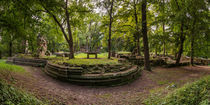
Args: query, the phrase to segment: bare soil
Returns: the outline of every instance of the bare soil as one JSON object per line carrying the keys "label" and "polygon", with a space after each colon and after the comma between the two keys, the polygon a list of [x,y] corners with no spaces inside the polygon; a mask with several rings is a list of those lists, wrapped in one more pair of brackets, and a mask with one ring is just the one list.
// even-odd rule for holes
{"label": "bare soil", "polygon": [[[169,68],[155,67],[152,72],[144,71],[142,72],[142,76],[135,81],[129,84],[121,86],[113,87],[99,87],[79,86],[57,80],[48,76],[43,72],[43,68],[39,68],[24,66],[28,73],[22,74],[16,74],[12,73],[11,75],[14,79],[15,82],[10,82],[12,84],[33,94],[38,98],[42,100],[48,100],[50,104],[80,105],[125,105],[129,104],[136,105],[141,105],[143,101],[148,95],[151,91],[156,89],[166,87],[172,83],[177,85],[179,87],[188,82],[191,82],[198,79],[203,76],[210,75],[210,66],[196,66],[192,67],[188,66],[183,67]],[[8,79],[8,77],[4,78]]]}

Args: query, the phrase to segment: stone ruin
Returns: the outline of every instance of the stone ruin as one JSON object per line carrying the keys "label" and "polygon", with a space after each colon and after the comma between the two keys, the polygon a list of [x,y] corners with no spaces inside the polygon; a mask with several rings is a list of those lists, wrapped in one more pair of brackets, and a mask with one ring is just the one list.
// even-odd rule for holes
{"label": "stone ruin", "polygon": [[40,34],[37,36],[37,47],[38,45],[37,52],[37,57],[41,57],[46,55],[45,54],[47,50],[47,42],[45,38]]}

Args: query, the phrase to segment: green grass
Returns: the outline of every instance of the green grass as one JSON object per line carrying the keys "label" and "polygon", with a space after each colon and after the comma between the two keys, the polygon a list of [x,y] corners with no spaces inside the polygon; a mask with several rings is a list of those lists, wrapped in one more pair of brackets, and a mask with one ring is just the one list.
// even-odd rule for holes
{"label": "green grass", "polygon": [[9,64],[7,64],[4,60],[0,60],[0,71],[7,71],[18,72],[22,73],[25,72],[24,68],[20,66]]}
{"label": "green grass", "polygon": [[65,62],[70,64],[85,65],[89,65],[104,64],[118,64],[118,60],[116,59],[110,60],[106,58],[102,59],[73,59],[65,61]]}
{"label": "green grass", "polygon": [[[87,54],[85,53],[78,53],[80,54],[75,54],[75,58],[87,58]],[[100,58],[107,58],[108,57],[108,53],[101,53],[97,55],[99,59]],[[88,57],[92,58],[95,58],[95,55],[91,55]]]}
{"label": "green grass", "polygon": [[149,105],[210,105],[210,76],[205,77],[195,82],[188,84],[187,84],[180,88],[170,93],[167,96],[163,97],[157,95],[159,94],[152,94],[149,98],[144,101],[144,104]]}
{"label": "green grass", "polygon": [[161,80],[156,82],[160,85],[168,84],[170,82],[166,80]]}
{"label": "green grass", "polygon": [[33,96],[21,90],[19,90],[7,84],[0,80],[0,104],[3,105],[47,105]]}
{"label": "green grass", "polygon": [[[118,59],[114,58],[110,59],[106,59],[108,58],[108,53],[101,53],[97,55],[98,59],[87,59],[87,54],[85,53],[78,53],[80,54],[75,54],[75,59],[70,59],[69,61],[68,57],[64,57],[48,56],[43,57],[50,60],[54,63],[60,64],[64,63],[63,62],[71,64],[82,65],[90,65],[105,64],[110,64],[110,65],[114,64],[118,64]],[[95,58],[95,55],[91,55],[88,57],[92,58]],[[26,56],[26,57],[26,58],[30,58],[30,56]],[[25,56],[21,55],[23,56],[21,57],[25,57]]]}
{"label": "green grass", "polygon": [[[69,61],[68,57],[57,57],[51,58],[51,60],[53,63],[62,64],[63,62],[75,65],[90,65],[105,64],[111,64],[109,65],[114,64],[118,64],[118,59],[114,58],[110,59],[107,59],[108,55],[109,54],[105,53],[98,54],[98,58],[100,59],[87,59],[87,54],[83,53],[80,53],[75,55],[75,59],[70,59]],[[90,56],[90,58],[94,58],[96,56],[92,55],[94,56]]]}
{"label": "green grass", "polygon": [[132,52],[124,51],[121,51],[116,53],[120,54],[130,54]]}

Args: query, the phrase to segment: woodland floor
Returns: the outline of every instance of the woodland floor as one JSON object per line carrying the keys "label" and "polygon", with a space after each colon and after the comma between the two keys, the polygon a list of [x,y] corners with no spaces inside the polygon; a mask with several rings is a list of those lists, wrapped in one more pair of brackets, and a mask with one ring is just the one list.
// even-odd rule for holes
{"label": "woodland floor", "polygon": [[191,82],[197,79],[206,75],[210,75],[210,66],[197,66],[191,67],[187,66],[185,67],[167,68],[157,67],[153,68],[153,72],[143,71],[141,77],[135,81],[129,84],[121,86],[113,87],[97,87],[77,86],[66,82],[62,82],[58,80],[52,78],[48,76],[43,72],[43,68],[39,68],[24,66],[28,73],[24,74],[16,74],[12,73],[11,75],[15,80],[7,79],[9,77],[5,75],[5,79],[12,84],[33,94],[40,99],[45,100],[49,100],[51,104],[56,104],[81,105],[122,105],[120,104],[126,105],[128,104],[141,105],[143,101],[151,92],[159,89],[168,87],[170,84],[174,84],[179,87],[188,82]]}

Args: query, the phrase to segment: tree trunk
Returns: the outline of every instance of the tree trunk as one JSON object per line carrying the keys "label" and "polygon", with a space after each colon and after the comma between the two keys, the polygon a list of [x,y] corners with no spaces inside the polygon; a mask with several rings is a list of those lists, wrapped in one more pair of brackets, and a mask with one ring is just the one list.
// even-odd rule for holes
{"label": "tree trunk", "polygon": [[2,59],[2,53],[0,49],[0,59]]}
{"label": "tree trunk", "polygon": [[110,12],[109,16],[110,16],[109,31],[109,35],[108,46],[108,59],[112,58],[111,57],[111,35],[112,21],[112,16],[113,4],[114,0],[112,0],[111,5]]}
{"label": "tree trunk", "polygon": [[176,64],[179,64],[180,62],[181,57],[183,52],[183,46],[185,38],[183,30],[184,26],[183,21],[181,23],[181,28],[180,41],[180,45],[178,55],[176,60]]}
{"label": "tree trunk", "polygon": [[57,24],[60,28],[64,36],[64,37],[68,43],[70,52],[69,57],[69,59],[74,58],[74,52],[73,43],[73,39],[72,35],[70,22],[69,19],[68,4],[68,0],[66,0],[66,4],[64,8],[65,8],[65,12],[67,24],[68,37],[67,35],[64,28],[55,15],[43,5],[42,6],[46,11],[47,13],[51,15]]}
{"label": "tree trunk", "polygon": [[157,56],[157,46],[155,49],[155,56]]}
{"label": "tree trunk", "polygon": [[53,48],[52,46],[52,51],[51,51],[53,55],[55,52],[55,42],[53,40],[52,44]]}
{"label": "tree trunk", "polygon": [[166,49],[165,40],[163,43],[163,48],[164,46],[163,50],[164,50],[163,54],[164,58],[166,54]]}
{"label": "tree trunk", "polygon": [[[194,19],[193,23],[193,27],[191,33],[192,31],[191,36],[191,58],[190,63],[192,67],[194,64],[194,42],[195,34],[195,30],[194,32],[196,20]],[[195,16],[195,18],[196,18],[196,17]],[[207,45],[207,47],[208,47],[208,46]]]}
{"label": "tree trunk", "polygon": [[142,31],[143,37],[144,51],[144,69],[150,71],[151,71],[150,63],[149,58],[149,48],[148,44],[147,29],[147,25],[146,14],[146,10],[147,0],[143,0],[142,7]]}
{"label": "tree trunk", "polygon": [[166,51],[166,47],[165,36],[165,23],[163,21],[163,38],[164,36],[163,43],[163,48],[164,46],[163,50],[164,50],[163,54],[165,57],[166,53],[165,55]]}
{"label": "tree trunk", "polygon": [[194,35],[191,34],[191,59],[190,63],[193,67],[194,64],[193,60],[194,62]]}
{"label": "tree trunk", "polygon": [[12,57],[12,47],[13,45],[11,40],[9,43],[9,57]]}
{"label": "tree trunk", "polygon": [[[163,20],[163,28],[162,26],[163,30],[163,39],[164,37],[163,41],[163,45],[164,49],[163,47],[164,51],[163,55],[165,56],[165,51],[166,53],[165,49],[166,51],[166,47],[165,43],[166,45],[165,39],[166,41],[165,36],[165,22],[164,21],[166,20]],[[165,8],[164,10],[165,0],[163,0],[163,14],[165,10]]]}
{"label": "tree trunk", "polygon": [[137,41],[136,39],[137,43],[136,41],[137,47],[137,54],[140,56],[141,55],[140,50],[140,38],[138,24],[138,18],[136,6],[136,0],[134,0],[134,13],[136,25],[136,29]]}
{"label": "tree trunk", "polygon": [[65,11],[67,23],[67,27],[69,38],[69,40],[68,44],[69,42],[69,46],[70,54],[69,59],[73,59],[74,57],[74,52],[73,39],[72,34],[71,27],[69,19],[68,5],[68,0],[66,0],[66,6]]}

